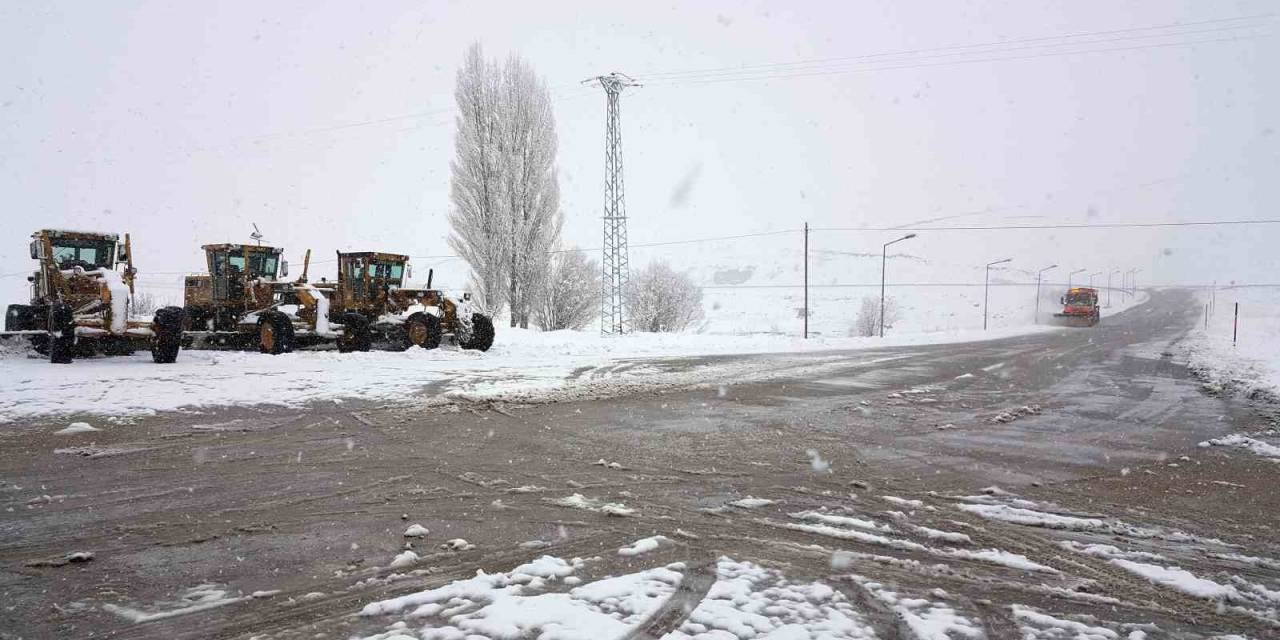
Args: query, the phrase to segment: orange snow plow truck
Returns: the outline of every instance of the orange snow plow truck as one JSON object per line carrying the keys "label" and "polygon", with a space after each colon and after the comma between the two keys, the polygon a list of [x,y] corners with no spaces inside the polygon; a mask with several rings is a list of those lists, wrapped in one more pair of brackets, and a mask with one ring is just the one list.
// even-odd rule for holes
{"label": "orange snow plow truck", "polygon": [[1093,288],[1084,288],[1077,287],[1069,289],[1061,299],[1063,310],[1054,314],[1055,321],[1062,326],[1089,327],[1097,324],[1100,320],[1100,311],[1098,303],[1098,291]]}

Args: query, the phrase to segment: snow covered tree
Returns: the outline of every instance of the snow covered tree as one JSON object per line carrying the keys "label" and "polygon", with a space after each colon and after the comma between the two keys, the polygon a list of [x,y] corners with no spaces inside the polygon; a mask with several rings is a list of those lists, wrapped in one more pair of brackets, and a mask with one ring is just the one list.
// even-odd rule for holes
{"label": "snow covered tree", "polygon": [[632,328],[637,331],[656,332],[680,332],[703,319],[702,292],[689,276],[675,271],[666,262],[656,261],[637,272],[633,272],[626,294],[626,304]]}
{"label": "snow covered tree", "polygon": [[507,303],[509,246],[511,233],[506,197],[503,191],[503,134],[500,110],[501,93],[501,72],[497,66],[485,60],[478,42],[469,48],[456,78],[455,98],[458,110],[456,121],[455,158],[452,162],[451,199],[449,246],[467,261],[473,273],[471,283],[473,298],[480,308],[491,314],[498,314]]}
{"label": "snow covered tree", "polygon": [[450,246],[469,263],[473,273],[472,284],[477,302],[493,315],[509,305],[511,326],[528,327],[533,303],[542,295],[549,269],[550,252],[557,244],[562,223],[555,158],[558,145],[549,92],[544,82],[519,56],[513,56],[503,65],[486,60],[479,44],[472,44],[458,73],[455,95],[459,110],[451,184]]}
{"label": "snow covered tree", "polygon": [[536,301],[544,295],[551,261],[550,251],[558,244],[563,218],[559,206],[559,187],[555,161],[558,144],[549,92],[544,81],[520,57],[512,55],[503,68],[502,80],[501,123],[503,134],[503,169],[501,181],[507,202],[509,237],[507,264],[507,300],[511,310],[511,326],[527,327]]}
{"label": "snow covered tree", "polygon": [[554,254],[550,261],[550,271],[543,294],[532,303],[533,320],[540,328],[546,331],[565,329],[583,329],[598,316],[600,289],[600,270],[598,262],[587,257],[585,252],[568,250]]}
{"label": "snow covered tree", "polygon": [[[879,335],[881,302],[879,297],[868,296],[863,298],[854,323],[849,332],[850,336],[862,336],[867,337]],[[899,317],[896,301],[892,298],[887,297],[884,302],[885,329],[891,329]]]}

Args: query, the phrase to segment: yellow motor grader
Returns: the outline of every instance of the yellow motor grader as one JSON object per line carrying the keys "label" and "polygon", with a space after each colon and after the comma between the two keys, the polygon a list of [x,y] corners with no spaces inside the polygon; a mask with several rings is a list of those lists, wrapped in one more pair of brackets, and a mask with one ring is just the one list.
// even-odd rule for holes
{"label": "yellow motor grader", "polygon": [[130,314],[137,270],[133,267],[131,242],[128,233],[121,244],[118,234],[47,229],[33,233],[30,248],[30,257],[39,262],[38,270],[28,277],[31,287],[30,303],[9,305],[6,312],[4,337],[27,336],[38,352],[48,356],[52,363],[70,363],[75,358],[98,354],[127,355],[136,349],[149,348],[156,363],[175,362],[182,340],[183,310],[177,307],[164,307],[157,310],[151,320],[131,319]]}
{"label": "yellow motor grader", "polygon": [[375,252],[338,253],[338,277],[336,281],[308,282],[310,251],[299,279],[285,282],[289,270],[280,248],[258,245],[220,244],[204,246],[209,274],[186,276],[185,303],[188,341],[193,348],[257,349],[263,353],[278,354],[301,348],[333,344],[342,352],[365,351],[377,346],[400,350],[415,346],[435,349],[445,335],[451,335],[461,348],[487,350],[493,342],[493,322],[486,316],[471,310],[467,293],[457,300],[430,288],[430,274],[426,289],[408,289],[403,286],[408,273],[408,256]]}
{"label": "yellow motor grader", "polygon": [[329,293],[329,311],[333,319],[349,329],[346,333],[352,340],[339,342],[339,349],[366,350],[377,340],[395,349],[405,349],[414,346],[430,349],[437,347],[445,336],[450,336],[460,348],[486,351],[491,347],[495,334],[491,318],[472,309],[470,293],[454,298],[432,288],[433,271],[429,270],[425,288],[406,288],[405,283],[410,274],[409,256],[378,252],[337,252],[338,277],[335,283],[318,283],[316,287]]}

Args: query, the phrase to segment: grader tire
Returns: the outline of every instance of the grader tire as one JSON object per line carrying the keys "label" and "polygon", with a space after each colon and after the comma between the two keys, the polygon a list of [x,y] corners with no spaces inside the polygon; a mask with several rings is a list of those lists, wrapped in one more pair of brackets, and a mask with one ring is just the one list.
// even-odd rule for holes
{"label": "grader tire", "polygon": [[169,306],[157,310],[154,316],[152,326],[151,352],[155,363],[166,364],[175,362],[183,339],[183,325],[185,321],[184,311],[181,307]]}
{"label": "grader tire", "polygon": [[58,364],[68,364],[73,362],[76,342],[73,312],[70,307],[64,304],[59,304],[52,307],[49,312],[48,321],[49,336],[48,341],[48,355],[51,363]]}
{"label": "grader tire", "polygon": [[338,351],[344,353],[356,351],[369,351],[372,344],[372,337],[369,325],[368,319],[356,312],[346,312],[341,318],[344,329],[337,341]]}
{"label": "grader tire", "polygon": [[28,305],[12,304],[7,307],[5,319],[5,331],[26,331],[38,329],[36,316],[34,308]]}
{"label": "grader tire", "polygon": [[492,320],[484,314],[476,313],[471,316],[472,329],[469,335],[459,341],[459,346],[464,349],[486,351],[492,346],[495,336],[495,330]]}
{"label": "grader tire", "polygon": [[262,313],[258,322],[259,352],[268,354],[277,355],[292,351],[293,333],[292,323],[284,313],[276,311]]}
{"label": "grader tire", "polygon": [[439,317],[431,314],[418,312],[410,315],[403,325],[406,335],[406,349],[416,346],[426,349],[434,349],[440,346],[443,332],[442,325]]}

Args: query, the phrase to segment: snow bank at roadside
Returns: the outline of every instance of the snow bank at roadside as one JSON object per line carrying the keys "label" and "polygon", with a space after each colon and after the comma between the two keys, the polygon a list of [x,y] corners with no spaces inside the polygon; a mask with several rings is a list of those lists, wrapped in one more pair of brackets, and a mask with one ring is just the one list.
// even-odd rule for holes
{"label": "snow bank at roadside", "polygon": [[[1206,329],[1202,306],[1195,326],[1181,348],[1189,366],[1206,380],[1207,384],[1212,391],[1237,393],[1250,397],[1266,397],[1280,399],[1280,287],[1220,288],[1216,294],[1216,310],[1210,314]],[[1235,303],[1239,303],[1239,326],[1235,328]],[[1209,294],[1201,295],[1201,305],[1209,303]],[[1232,344],[1233,330],[1238,328],[1237,344]]]}
{"label": "snow bank at roadside", "polygon": [[[805,340],[789,336],[719,336],[692,334],[640,334],[606,337],[590,332],[503,329],[490,352],[465,351],[449,346],[429,351],[346,353],[331,351],[302,351],[276,356],[247,352],[181,351],[176,364],[154,365],[149,354],[81,359],[70,365],[54,365],[23,353],[0,357],[0,377],[8,382],[0,391],[0,423],[42,416],[90,414],[124,417],[152,415],[164,411],[246,405],[301,407],[314,402],[337,402],[353,398],[374,402],[391,402],[445,393],[486,395],[486,399],[527,401],[577,385],[601,381],[654,383],[653,370],[635,359],[800,352],[958,342],[1006,337],[1023,331],[962,332],[892,336],[882,340],[871,338],[832,338]],[[706,381],[702,376],[686,377],[691,381]]]}
{"label": "snow bank at roadside", "polygon": [[[0,423],[39,417],[91,414],[125,418],[178,410],[200,410],[214,407],[263,405],[299,408],[315,402],[342,402],[345,398],[380,403],[414,400],[420,402],[423,395],[453,400],[523,402],[617,394],[660,387],[704,384],[764,376],[757,363],[698,362],[696,368],[660,364],[654,359],[753,354],[779,354],[847,350],[874,350],[878,348],[968,342],[1055,330],[1049,326],[1024,325],[987,331],[959,330],[919,333],[892,333],[884,338],[852,337],[815,337],[811,339],[775,334],[727,335],[686,333],[603,336],[593,331],[541,331],[501,328],[495,346],[484,354],[447,346],[439,349],[341,354],[335,351],[303,351],[276,356],[245,352],[181,351],[175,364],[155,365],[148,354],[82,359],[70,365],[53,365],[20,351],[0,354],[0,377],[9,382],[0,391]],[[812,358],[793,366],[811,366]]]}

